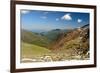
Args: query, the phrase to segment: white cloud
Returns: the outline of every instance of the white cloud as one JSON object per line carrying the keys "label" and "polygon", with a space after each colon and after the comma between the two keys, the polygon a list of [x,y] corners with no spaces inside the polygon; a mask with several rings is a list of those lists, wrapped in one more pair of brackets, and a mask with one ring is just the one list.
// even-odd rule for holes
{"label": "white cloud", "polygon": [[60,18],[63,20],[72,20],[72,18],[70,14],[68,14],[70,13],[66,14]]}
{"label": "white cloud", "polygon": [[83,21],[80,19],[78,19],[77,22],[80,23]]}
{"label": "white cloud", "polygon": [[31,11],[26,10],[22,10],[24,11],[21,11],[21,13],[26,14],[30,12]]}
{"label": "white cloud", "polygon": [[46,16],[43,16],[39,18],[46,19],[48,18]]}
{"label": "white cloud", "polygon": [[56,21],[59,21],[59,18],[56,18]]}

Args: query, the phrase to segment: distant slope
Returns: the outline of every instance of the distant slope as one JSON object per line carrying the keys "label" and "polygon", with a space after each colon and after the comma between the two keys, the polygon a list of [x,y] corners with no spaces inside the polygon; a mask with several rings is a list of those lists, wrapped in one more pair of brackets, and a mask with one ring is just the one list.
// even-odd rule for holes
{"label": "distant slope", "polygon": [[21,33],[21,40],[24,42],[37,45],[44,47],[48,47],[47,46],[49,43],[47,38],[36,33],[26,30],[23,30],[22,28]]}
{"label": "distant slope", "polygon": [[65,34],[71,30],[64,29],[66,30],[62,29],[64,30],[60,29],[53,29],[53,30],[46,32],[42,32],[41,35],[45,36],[47,39],[48,37],[48,39],[51,43],[58,39],[59,36],[63,34]]}
{"label": "distant slope", "polygon": [[45,54],[50,52],[51,51],[46,48],[42,47],[32,44],[30,44],[22,42],[21,45],[22,48],[21,49],[22,58],[32,58],[45,55]]}
{"label": "distant slope", "polygon": [[37,33],[30,31],[22,29],[21,32],[21,40],[24,42],[32,44],[38,45],[42,47],[45,47],[49,48],[51,43],[52,43],[57,40],[60,35],[65,34],[66,35],[68,31],[71,31],[69,30],[53,29],[53,30],[47,32]]}

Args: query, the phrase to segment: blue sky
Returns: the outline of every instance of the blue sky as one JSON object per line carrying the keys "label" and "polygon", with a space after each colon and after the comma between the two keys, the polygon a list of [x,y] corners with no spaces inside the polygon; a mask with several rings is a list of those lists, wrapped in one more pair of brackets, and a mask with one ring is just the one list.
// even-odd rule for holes
{"label": "blue sky", "polygon": [[29,10],[21,10],[21,25],[22,29],[31,30],[47,31],[55,29],[71,29],[79,27],[84,25],[89,24],[89,18],[90,20],[89,16],[89,13],[81,13],[77,12],[79,13],[75,12],[65,12],[51,11],[43,11]]}

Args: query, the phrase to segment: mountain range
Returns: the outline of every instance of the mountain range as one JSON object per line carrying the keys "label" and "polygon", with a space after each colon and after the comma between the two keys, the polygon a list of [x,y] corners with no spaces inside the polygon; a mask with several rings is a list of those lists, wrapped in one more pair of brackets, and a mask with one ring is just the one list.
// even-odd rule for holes
{"label": "mountain range", "polygon": [[[59,29],[55,29],[45,32],[40,32],[40,33],[27,30],[23,29],[21,31],[21,38],[23,44],[23,42],[26,43],[31,44],[32,46],[32,44],[40,47],[44,47],[44,48],[49,50],[55,53],[60,53],[72,55],[86,55],[87,53],[88,51],[89,53],[89,24],[87,24],[79,28],[71,29],[63,29],[65,30]],[[89,56],[85,56],[86,58]]]}

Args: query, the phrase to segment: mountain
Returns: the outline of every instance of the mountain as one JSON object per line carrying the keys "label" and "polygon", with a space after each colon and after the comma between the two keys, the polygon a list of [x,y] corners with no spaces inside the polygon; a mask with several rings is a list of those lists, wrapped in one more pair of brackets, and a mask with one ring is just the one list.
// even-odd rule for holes
{"label": "mountain", "polygon": [[55,51],[59,50],[63,51],[61,50],[67,50],[68,51],[69,50],[71,54],[75,54],[74,55],[81,53],[82,54],[86,54],[89,50],[89,24],[85,25],[79,28],[73,30],[69,32],[66,33],[68,34],[63,33],[60,35],[58,37],[56,41],[52,43],[50,49],[51,47],[51,50]]}
{"label": "mountain", "polygon": [[48,38],[50,42],[54,42],[56,39],[57,41],[57,39],[60,35],[65,34],[69,31],[71,30],[63,29],[64,30],[60,29],[53,29],[53,30],[46,32],[39,33],[42,35]]}
{"label": "mountain", "polygon": [[[22,33],[21,36],[22,41],[27,43],[34,44],[39,46],[48,48],[49,49],[54,51],[57,50],[55,51],[60,50],[66,50],[70,49],[73,51],[77,50],[75,51],[77,51],[81,50],[86,53],[89,49],[89,24],[88,24],[86,25],[85,25],[79,28],[69,30],[65,29],[64,30],[60,29],[54,29],[50,31],[46,32],[36,33],[31,31],[25,30],[24,29],[20,32]],[[75,49],[73,50],[71,49]]]}
{"label": "mountain", "polygon": [[69,30],[64,29],[64,30],[59,29],[55,29],[45,32],[40,32],[42,33],[36,32],[31,31],[23,29],[21,31],[21,40],[24,42],[37,45],[40,46],[49,48],[50,43],[51,43],[57,40],[58,36],[64,34],[66,34]]}
{"label": "mountain", "polygon": [[21,40],[24,42],[28,43],[33,44],[44,47],[47,47],[48,43],[49,44],[48,40],[45,36],[41,36],[40,34],[32,32],[33,31],[30,31],[22,29],[21,32]]}
{"label": "mountain", "polygon": [[61,30],[63,29],[54,29],[47,32],[35,32],[22,29],[21,32],[21,39],[22,55],[23,53],[22,57],[28,58],[26,57],[32,58],[36,58],[34,59],[40,60],[42,55],[42,57],[48,56],[51,57],[53,61],[57,61],[72,60],[85,60],[89,59],[89,24],[88,24],[86,25],[85,25],[81,27],[73,29],[67,30],[68,29]]}
{"label": "mountain", "polygon": [[89,28],[89,24],[85,25],[80,28]]}

